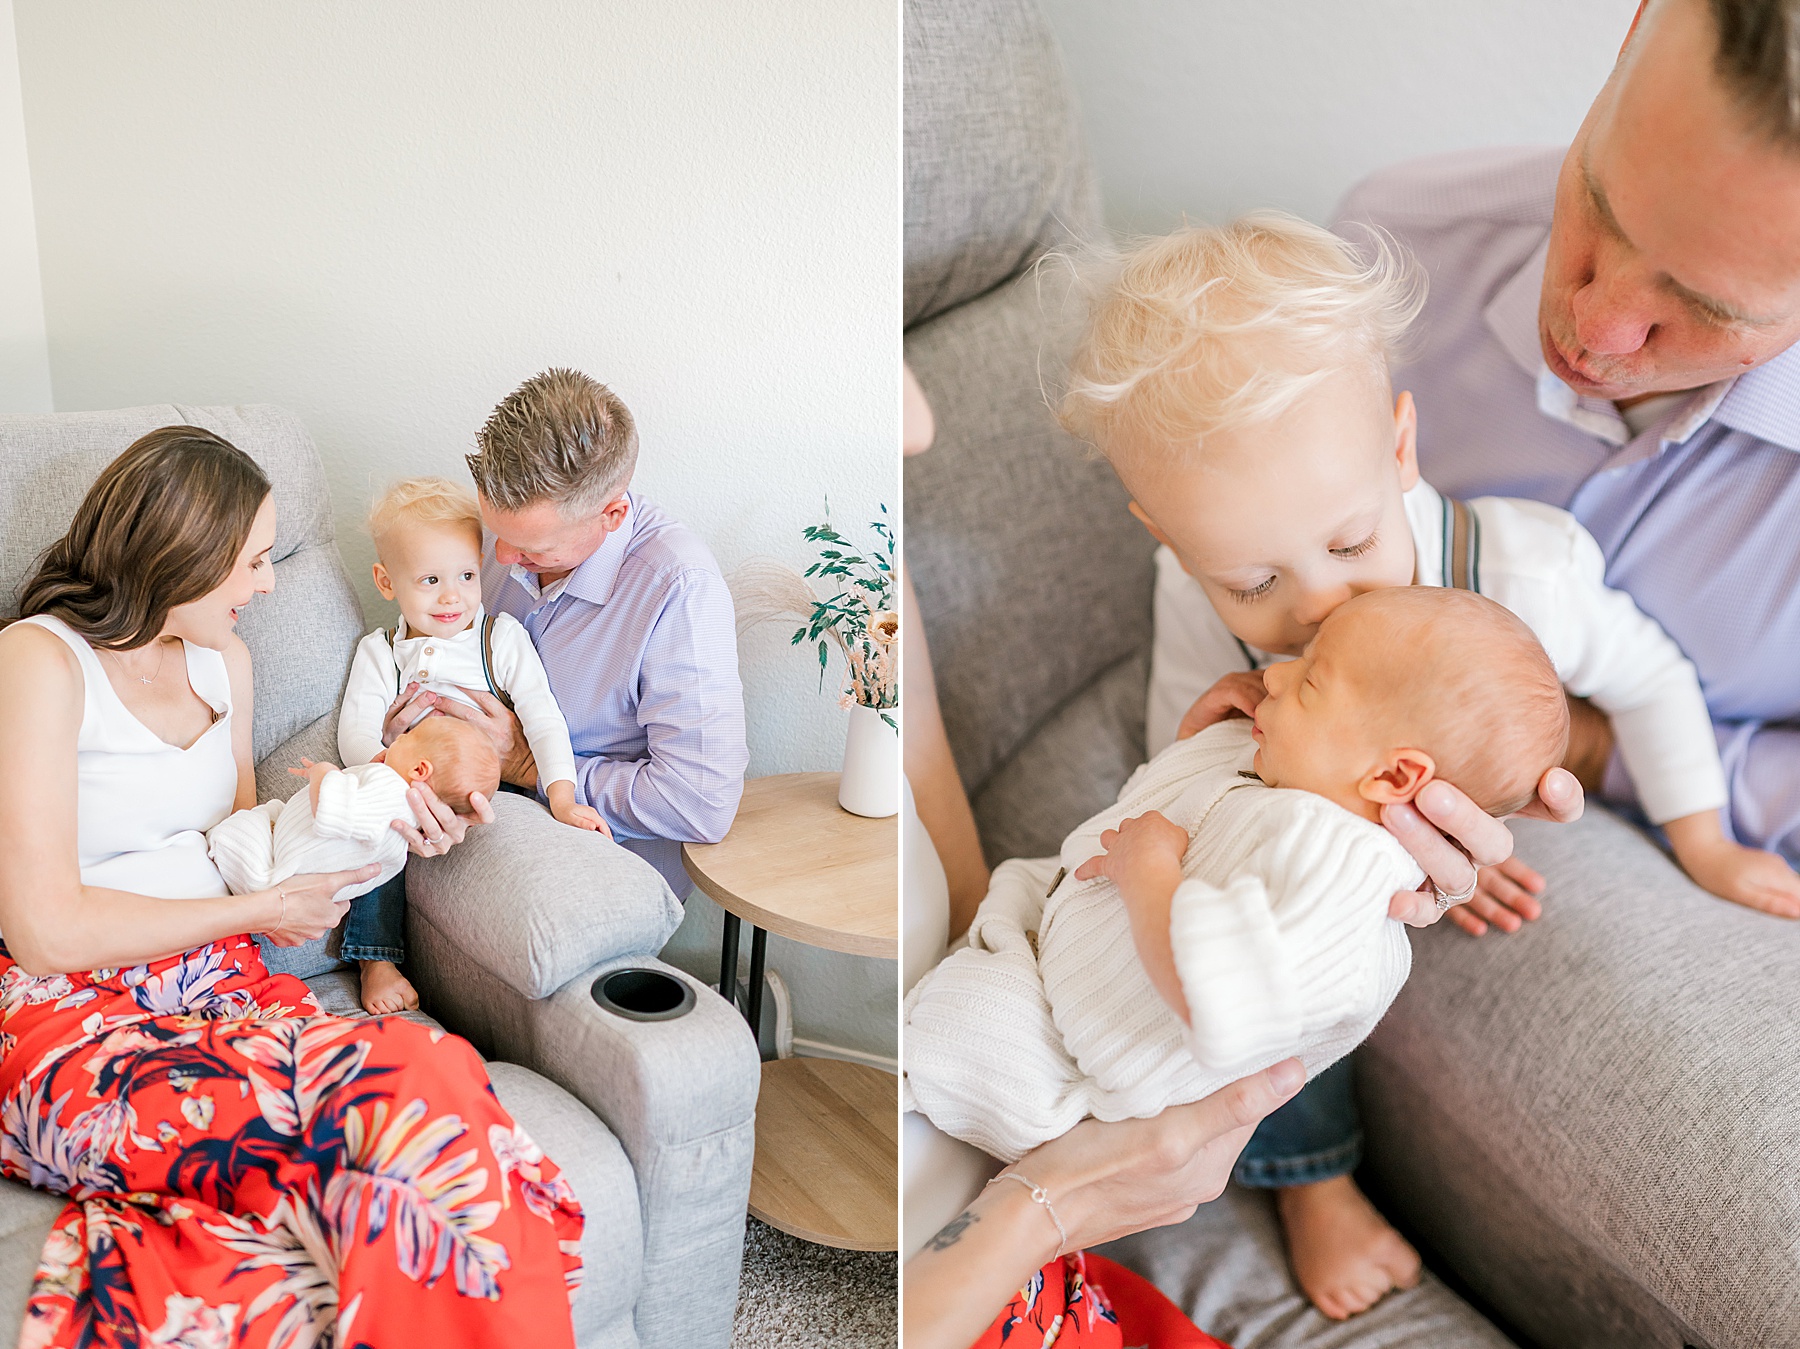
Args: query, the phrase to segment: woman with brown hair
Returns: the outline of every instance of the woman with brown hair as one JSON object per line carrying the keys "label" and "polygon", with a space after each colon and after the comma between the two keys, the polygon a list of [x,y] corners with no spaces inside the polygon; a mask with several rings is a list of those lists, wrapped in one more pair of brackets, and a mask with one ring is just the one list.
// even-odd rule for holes
{"label": "woman with brown hair", "polygon": [[[343,916],[335,894],[376,869],[292,877],[270,891],[230,896],[207,854],[204,832],[236,808],[254,804],[251,656],[233,628],[245,604],[273,588],[274,501],[256,463],[210,431],[169,426],[139,439],[103,472],[22,591],[21,614],[0,640],[0,932],[0,1173],[72,1198],[46,1241],[20,1344],[307,1343],[435,1344],[574,1343],[567,1301],[580,1273],[581,1212],[567,1181],[497,1103],[477,1054],[463,1041],[398,1017],[353,1021],[322,1015],[303,983],[265,970],[253,932],[286,946],[319,937]],[[442,851],[446,822],[422,799],[413,810]]]}

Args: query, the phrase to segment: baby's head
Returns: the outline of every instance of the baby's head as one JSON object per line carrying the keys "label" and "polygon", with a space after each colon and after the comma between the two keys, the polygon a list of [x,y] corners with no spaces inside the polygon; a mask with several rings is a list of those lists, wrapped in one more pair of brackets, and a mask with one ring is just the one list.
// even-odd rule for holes
{"label": "baby's head", "polygon": [[444,478],[408,478],[391,486],[372,506],[366,523],[380,559],[372,566],[374,581],[384,598],[397,602],[411,634],[449,637],[463,631],[473,619],[481,600],[482,525],[474,493]]}
{"label": "baby's head", "polygon": [[1501,605],[1473,593],[1440,587],[1387,587],[1357,596],[1336,608],[1298,659],[1272,665],[1263,674],[1268,694],[1255,714],[1256,771],[1269,785],[1314,791],[1367,818],[1377,818],[1382,804],[1409,801],[1434,777],[1451,782],[1492,815],[1511,814],[1530,801],[1543,774],[1563,759],[1568,735],[1568,708],[1554,668],[1530,628]]}
{"label": "baby's head", "polygon": [[1311,639],[1323,617],[1352,594],[1414,580],[1414,550],[1400,495],[1418,481],[1411,396],[1391,401],[1389,358],[1424,299],[1418,270],[1380,236],[1372,235],[1372,261],[1326,230],[1280,214],[1259,214],[1223,228],[1187,228],[1137,246],[1097,297],[1058,412],[1064,426],[1105,453],[1134,499],[1133,510],[1196,578],[1235,635],[1264,650],[1296,655]]}
{"label": "baby's head", "polygon": [[468,723],[444,714],[430,715],[396,739],[385,750],[380,759],[410,783],[427,783],[440,799],[460,814],[471,813],[470,793],[479,792],[490,801],[499,787],[501,760],[488,736]]}

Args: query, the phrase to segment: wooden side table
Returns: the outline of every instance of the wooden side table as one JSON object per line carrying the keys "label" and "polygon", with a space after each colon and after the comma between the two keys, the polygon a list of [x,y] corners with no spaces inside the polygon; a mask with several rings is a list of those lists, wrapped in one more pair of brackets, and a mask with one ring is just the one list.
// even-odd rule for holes
{"label": "wooden side table", "polygon": [[[836,804],[837,774],[809,772],[750,780],[729,836],[717,844],[683,844],[683,864],[697,887],[725,909],[720,990],[734,989],[741,922],[751,923],[749,1019],[754,1034],[759,1027],[767,933],[852,955],[898,958],[898,818],[868,819],[845,812]],[[800,1058],[765,1062],[757,1115],[757,1139],[749,1212],[774,1227],[820,1244],[867,1250],[897,1249],[898,1083],[894,1076],[866,1066],[834,1060]]]}

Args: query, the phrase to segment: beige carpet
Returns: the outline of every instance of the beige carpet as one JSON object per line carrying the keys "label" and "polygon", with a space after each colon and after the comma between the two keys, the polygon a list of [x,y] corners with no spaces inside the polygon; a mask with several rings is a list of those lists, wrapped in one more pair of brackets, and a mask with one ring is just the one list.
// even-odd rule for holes
{"label": "beige carpet", "polygon": [[733,1349],[893,1349],[897,1344],[897,1253],[853,1252],[818,1246],[788,1235],[751,1218],[747,1222],[744,1256],[733,1338]]}

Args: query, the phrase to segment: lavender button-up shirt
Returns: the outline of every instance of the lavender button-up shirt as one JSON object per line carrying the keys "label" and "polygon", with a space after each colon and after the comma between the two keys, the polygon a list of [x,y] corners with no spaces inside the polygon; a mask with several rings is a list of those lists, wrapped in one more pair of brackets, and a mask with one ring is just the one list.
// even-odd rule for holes
{"label": "lavender button-up shirt", "polygon": [[600,812],[621,844],[652,862],[681,896],[690,889],[679,859],[680,841],[715,842],[724,836],[737,813],[748,755],[732,601],[716,562],[700,538],[634,491],[625,520],[565,581],[541,592],[534,574],[495,562],[490,539],[484,552],[483,593],[488,609],[518,618],[534,641],[570,731],[576,762],[577,799]]}
{"label": "lavender button-up shirt", "polygon": [[[1729,829],[1740,839],[1800,861],[1800,346],[1762,366],[1679,399],[1635,436],[1611,402],[1577,396],[1541,362],[1536,319],[1561,149],[1506,149],[1431,158],[1382,171],[1351,190],[1338,219],[1378,224],[1409,247],[1430,273],[1430,291],[1409,358],[1395,369],[1395,387],[1412,391],[1419,404],[1419,455],[1424,476],[1447,495],[1521,495],[1570,509],[1597,539],[1607,560],[1607,579],[1659,622],[1697,666],[1731,786]],[[1630,792],[1615,764],[1605,795]]]}

